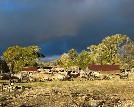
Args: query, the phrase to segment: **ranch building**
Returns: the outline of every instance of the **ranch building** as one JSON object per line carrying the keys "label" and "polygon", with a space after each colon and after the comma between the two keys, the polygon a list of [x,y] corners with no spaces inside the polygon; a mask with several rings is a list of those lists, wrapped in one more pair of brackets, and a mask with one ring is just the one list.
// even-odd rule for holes
{"label": "ranch building", "polygon": [[120,67],[117,65],[90,65],[89,64],[88,69],[94,71],[98,71],[103,74],[111,74],[120,73]]}

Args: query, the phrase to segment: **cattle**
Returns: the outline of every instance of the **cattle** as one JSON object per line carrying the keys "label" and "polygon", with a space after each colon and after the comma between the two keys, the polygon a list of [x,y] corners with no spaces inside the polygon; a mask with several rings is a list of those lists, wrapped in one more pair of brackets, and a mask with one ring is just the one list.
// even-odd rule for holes
{"label": "cattle", "polygon": [[38,72],[44,72],[46,71],[42,68],[37,69]]}
{"label": "cattle", "polygon": [[58,72],[47,73],[45,72],[40,72],[32,74],[29,74],[29,81],[42,81],[49,80],[47,81],[61,80],[67,80],[69,78],[68,73],[69,72],[63,71],[62,72],[60,71]]}
{"label": "cattle", "polygon": [[71,78],[76,78],[80,76],[80,72],[77,66],[72,66],[72,67],[66,70],[67,71],[67,75]]}
{"label": "cattle", "polygon": [[21,82],[23,77],[21,72],[15,74],[11,74],[11,79],[15,82],[16,81],[17,82]]}
{"label": "cattle", "polygon": [[68,79],[68,76],[63,74],[56,73],[52,76],[52,80],[61,80],[62,81]]}
{"label": "cattle", "polygon": [[131,71],[130,69],[120,69],[121,74],[122,73],[126,73],[125,74],[132,72]]}
{"label": "cattle", "polygon": [[62,67],[53,67],[52,70],[55,71],[63,71],[66,70]]}
{"label": "cattle", "polygon": [[41,73],[43,74],[39,73],[42,75],[39,76],[39,80],[42,81],[49,80],[47,81],[52,81],[54,79],[52,77],[55,75],[51,73]]}
{"label": "cattle", "polygon": [[40,72],[48,73],[52,73],[52,69],[51,71],[52,68],[48,67],[49,68],[46,67],[44,68],[38,68],[37,71]]}
{"label": "cattle", "polygon": [[28,74],[28,80],[29,82],[40,81],[40,80],[42,76],[40,73],[32,73]]}
{"label": "cattle", "polygon": [[7,73],[3,73],[1,74],[0,75],[0,79],[3,80],[10,80],[10,79],[15,82],[21,82],[22,78],[22,75],[20,73],[14,74]]}
{"label": "cattle", "polygon": [[128,79],[129,73],[116,73],[116,75],[118,75],[120,79]]}
{"label": "cattle", "polygon": [[87,78],[87,75],[85,71],[84,70],[80,70],[80,76],[78,77],[83,78]]}
{"label": "cattle", "polygon": [[51,68],[49,72],[44,72],[44,70],[40,69],[37,70],[40,71],[40,72],[29,77],[32,77],[29,79],[34,78],[36,79],[34,80],[41,80],[39,81],[50,80],[70,80],[71,78],[75,78],[79,76],[80,74],[78,69],[77,71],[75,66],[75,70],[73,66],[73,68],[70,69],[72,70],[68,69],[68,70],[62,67],[55,67]]}
{"label": "cattle", "polygon": [[134,68],[133,69],[132,67],[131,72],[134,73]]}
{"label": "cattle", "polygon": [[93,79],[98,80],[109,80],[110,78],[111,77],[107,74],[101,74],[100,72],[92,71],[88,74],[88,76],[90,80],[95,80]]}

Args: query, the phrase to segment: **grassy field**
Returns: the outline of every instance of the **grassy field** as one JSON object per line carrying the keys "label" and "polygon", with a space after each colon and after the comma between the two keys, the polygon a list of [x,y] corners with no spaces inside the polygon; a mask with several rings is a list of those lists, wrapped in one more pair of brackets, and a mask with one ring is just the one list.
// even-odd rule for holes
{"label": "grassy field", "polygon": [[17,85],[30,86],[35,88],[38,87],[46,88],[50,88],[50,89],[54,87],[66,89],[67,88],[81,90],[87,90],[91,92],[96,91],[100,93],[101,94],[118,94],[123,100],[123,98],[134,100],[134,81],[132,80],[122,80],[118,79],[112,80],[102,80],[86,81],[80,81],[76,79],[77,80],[71,81],[55,81],[51,82],[51,81],[30,83],[17,83]]}
{"label": "grassy field", "polygon": [[[14,85],[25,86],[29,86],[33,88],[25,90],[22,94],[19,94],[19,96],[15,98],[14,102],[14,105],[20,107],[17,105],[31,105],[31,107],[99,107],[98,105],[102,105],[100,107],[134,107],[134,76],[132,73],[129,77],[129,79],[120,79],[117,77],[110,80],[96,80],[92,81],[86,80],[81,80],[78,78],[74,79],[74,81],[48,81],[42,82],[22,83],[17,83]],[[33,97],[28,97],[29,94],[29,96],[31,95]],[[16,100],[17,103],[15,103]]]}

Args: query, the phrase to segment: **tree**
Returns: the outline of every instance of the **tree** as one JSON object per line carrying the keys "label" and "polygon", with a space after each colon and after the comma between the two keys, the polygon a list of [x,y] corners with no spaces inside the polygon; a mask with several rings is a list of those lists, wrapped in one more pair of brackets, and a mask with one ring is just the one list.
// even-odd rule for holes
{"label": "tree", "polygon": [[69,67],[78,65],[78,54],[76,50],[74,49],[72,49],[67,52],[69,53],[63,53],[61,56],[60,60],[62,65],[66,68],[71,68]]}
{"label": "tree", "polygon": [[23,46],[11,46],[13,47],[9,47],[4,53],[3,51],[3,56],[6,62],[8,63],[12,63],[14,66],[13,70],[15,71],[13,72],[18,72],[20,70],[25,66],[36,66],[36,65],[41,57],[43,57],[43,56],[40,52],[40,48],[37,46],[21,47]]}
{"label": "tree", "polygon": [[91,64],[95,64],[102,63],[102,61],[100,60],[103,60],[99,57],[101,56],[100,53],[101,49],[100,51],[100,45],[96,46],[98,45],[92,45],[89,47],[86,48],[89,49],[90,52],[89,52],[91,56]]}
{"label": "tree", "polygon": [[130,40],[122,46],[121,51],[121,58],[120,56],[121,60],[121,64],[122,68],[126,69],[130,69],[134,67],[134,43]]}
{"label": "tree", "polygon": [[109,36],[102,40],[102,41],[103,42],[98,45],[93,45],[87,48],[89,49],[91,54],[93,58],[92,57],[93,63],[102,64],[119,64],[120,60],[119,56],[120,54],[119,55],[120,48],[125,42],[129,40],[129,37],[125,35],[117,34],[115,35]]}
{"label": "tree", "polygon": [[69,67],[69,55],[67,53],[63,53],[61,56],[60,60],[64,67],[67,68]]}
{"label": "tree", "polygon": [[63,66],[63,64],[60,58],[59,58],[55,60],[54,63],[55,66]]}
{"label": "tree", "polygon": [[72,49],[68,51],[68,55],[69,63],[68,62],[69,66],[77,66],[78,64],[78,59],[77,61],[78,57],[78,54],[76,50],[74,49]]}
{"label": "tree", "polygon": [[0,73],[5,73],[9,72],[9,68],[7,64],[3,58],[1,56],[0,58]]}
{"label": "tree", "polygon": [[83,51],[79,54],[78,59],[78,64],[79,68],[84,69],[86,69],[91,62],[91,54],[88,52],[84,50],[81,50]]}

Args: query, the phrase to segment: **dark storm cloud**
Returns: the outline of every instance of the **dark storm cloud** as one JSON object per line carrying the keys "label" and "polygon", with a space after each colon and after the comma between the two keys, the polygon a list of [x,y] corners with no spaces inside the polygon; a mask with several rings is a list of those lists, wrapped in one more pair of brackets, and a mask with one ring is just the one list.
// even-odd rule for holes
{"label": "dark storm cloud", "polygon": [[7,47],[15,45],[21,45],[25,46],[32,45],[39,45],[43,48],[42,52],[45,50],[44,54],[48,55],[61,54],[69,49],[74,48],[80,51],[85,48],[89,45],[99,43],[106,36],[112,35],[117,33],[121,33],[130,36],[130,38],[134,40],[134,31],[133,33],[134,25],[134,5],[133,7],[134,1],[132,0],[11,0],[1,0],[0,3],[0,48],[2,53]]}

